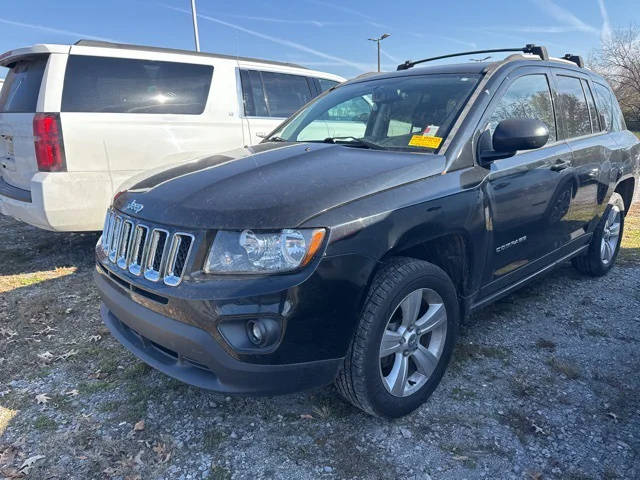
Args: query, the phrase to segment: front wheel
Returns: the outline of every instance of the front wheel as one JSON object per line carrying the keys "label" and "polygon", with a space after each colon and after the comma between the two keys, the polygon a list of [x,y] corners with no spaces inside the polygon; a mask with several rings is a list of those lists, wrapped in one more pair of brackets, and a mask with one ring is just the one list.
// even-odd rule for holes
{"label": "front wheel", "polygon": [[373,415],[390,418],[396,418],[408,414],[427,400],[440,381],[449,362],[457,334],[459,319],[459,310],[455,288],[447,274],[437,266],[424,261],[407,258],[395,258],[382,267],[372,283],[365,302],[358,327],[342,368],[336,381],[338,389],[345,398],[359,408]]}
{"label": "front wheel", "polygon": [[581,272],[593,276],[601,276],[607,273],[611,269],[614,264],[618,254],[622,238],[624,227],[624,216],[625,208],[623,198],[617,193],[613,193],[602,217],[594,232],[592,239],[586,254],[573,258],[572,262],[575,268]]}

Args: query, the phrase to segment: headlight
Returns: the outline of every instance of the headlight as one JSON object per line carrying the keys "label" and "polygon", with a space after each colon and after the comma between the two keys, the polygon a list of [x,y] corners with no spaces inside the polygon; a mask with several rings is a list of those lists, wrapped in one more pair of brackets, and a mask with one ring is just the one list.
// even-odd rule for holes
{"label": "headlight", "polygon": [[321,246],[326,233],[325,229],[287,229],[277,232],[261,233],[248,230],[238,231],[221,231],[217,233],[205,264],[204,271],[208,273],[271,273],[291,271],[303,266],[310,262]]}

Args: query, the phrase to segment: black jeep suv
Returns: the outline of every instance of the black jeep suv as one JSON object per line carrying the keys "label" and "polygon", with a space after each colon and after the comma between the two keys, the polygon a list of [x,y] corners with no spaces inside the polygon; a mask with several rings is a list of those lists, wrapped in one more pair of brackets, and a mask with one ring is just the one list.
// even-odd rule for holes
{"label": "black jeep suv", "polygon": [[627,131],[616,100],[604,79],[581,66],[580,58],[550,59],[542,47],[500,61],[413,68],[414,63],[402,64],[397,72],[359,77],[334,88],[302,108],[259,145],[151,172],[116,195],[98,245],[95,278],[102,297],[101,315],[114,336],[133,353],[157,369],[184,382],[221,392],[264,394],[289,392],[336,382],[339,391],[356,406],[377,416],[398,417],[414,410],[432,394],[448,365],[461,319],[471,311],[494,301],[569,258],[578,270],[590,275],[604,275],[616,261],[627,209],[640,171],[639,139]]}

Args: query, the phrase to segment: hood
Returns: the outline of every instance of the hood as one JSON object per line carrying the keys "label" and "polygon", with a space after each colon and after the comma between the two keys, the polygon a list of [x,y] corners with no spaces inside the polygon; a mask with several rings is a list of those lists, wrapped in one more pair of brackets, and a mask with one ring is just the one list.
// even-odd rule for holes
{"label": "hood", "polygon": [[[332,144],[312,143],[265,143],[154,171],[128,182],[128,188],[117,195],[113,205],[120,210],[152,222],[194,229],[245,229],[274,229],[294,227],[313,217],[330,209],[369,195],[442,172],[445,164],[445,157],[431,154],[369,150]],[[134,201],[135,213],[126,207]]]}

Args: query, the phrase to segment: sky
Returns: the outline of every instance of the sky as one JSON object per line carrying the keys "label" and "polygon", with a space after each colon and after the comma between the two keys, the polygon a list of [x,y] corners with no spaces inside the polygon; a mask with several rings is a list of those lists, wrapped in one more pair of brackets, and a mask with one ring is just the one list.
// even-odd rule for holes
{"label": "sky", "polygon": [[[455,0],[437,3],[378,0],[333,0],[257,1],[197,0],[201,51],[294,62],[314,69],[350,77],[376,69],[376,44],[366,39],[387,33],[392,35],[381,43],[383,70],[392,70],[403,61],[468,50],[515,47],[529,43],[544,44],[552,56],[561,56],[568,52],[586,56],[616,29],[633,23],[640,24],[640,9],[636,0],[503,0],[499,1]],[[0,12],[0,52],[37,43],[72,43],[82,38],[186,49],[194,49],[193,31],[190,13],[190,0],[4,0]],[[503,58],[502,54],[494,54],[492,59]],[[0,77],[5,75],[5,69],[0,69]]]}

